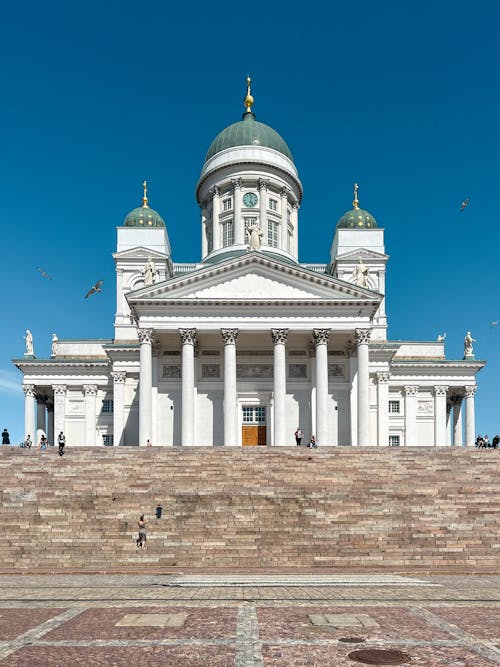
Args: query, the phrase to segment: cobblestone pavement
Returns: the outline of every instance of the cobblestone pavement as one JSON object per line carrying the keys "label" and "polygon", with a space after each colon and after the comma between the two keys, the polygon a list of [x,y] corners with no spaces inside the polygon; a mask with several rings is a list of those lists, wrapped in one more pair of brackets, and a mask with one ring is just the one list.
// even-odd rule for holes
{"label": "cobblestone pavement", "polygon": [[0,575],[0,662],[15,667],[86,665],[101,666],[254,667],[333,667],[361,665],[348,656],[355,650],[372,648],[401,651],[410,657],[410,665],[422,667],[488,667],[500,664],[500,576],[465,576],[329,574],[239,574],[64,575]]}

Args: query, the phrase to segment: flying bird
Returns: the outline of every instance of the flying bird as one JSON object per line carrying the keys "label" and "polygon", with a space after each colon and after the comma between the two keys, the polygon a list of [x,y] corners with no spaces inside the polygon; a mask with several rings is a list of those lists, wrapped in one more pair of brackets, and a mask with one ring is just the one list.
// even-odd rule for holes
{"label": "flying bird", "polygon": [[497,326],[500,322],[500,320],[496,320],[498,321],[493,321],[490,323],[490,327],[493,327]]}
{"label": "flying bird", "polygon": [[446,338],[447,334],[446,331],[443,335],[439,334],[437,337],[437,342],[444,342]]}
{"label": "flying bird", "polygon": [[460,211],[462,211],[468,206],[470,202],[470,198],[468,196],[466,199],[462,201],[460,209]]}
{"label": "flying bird", "polygon": [[103,280],[99,280],[87,293],[85,296],[85,299],[92,295],[93,294],[97,293],[101,293],[102,291],[101,287],[103,283]]}
{"label": "flying bird", "polygon": [[37,269],[41,275],[43,277],[47,279],[52,280],[52,277],[47,273],[40,267],[37,267]]}

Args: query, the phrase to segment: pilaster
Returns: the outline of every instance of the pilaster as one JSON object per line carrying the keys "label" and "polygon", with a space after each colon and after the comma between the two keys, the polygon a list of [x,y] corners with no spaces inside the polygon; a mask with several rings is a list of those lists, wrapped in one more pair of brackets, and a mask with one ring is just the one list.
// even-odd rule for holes
{"label": "pilaster", "polygon": [[448,386],[434,386],[434,421],[435,431],[434,446],[447,446],[447,414],[446,405]]}
{"label": "pilaster", "polygon": [[113,371],[111,375],[113,379],[113,442],[114,446],[120,446],[125,444],[124,439],[124,400],[126,373],[118,371]]}
{"label": "pilaster", "polygon": [[377,372],[377,400],[378,404],[377,409],[378,415],[377,413],[378,446],[388,446],[389,442],[389,416],[388,412],[389,394],[389,372]]}

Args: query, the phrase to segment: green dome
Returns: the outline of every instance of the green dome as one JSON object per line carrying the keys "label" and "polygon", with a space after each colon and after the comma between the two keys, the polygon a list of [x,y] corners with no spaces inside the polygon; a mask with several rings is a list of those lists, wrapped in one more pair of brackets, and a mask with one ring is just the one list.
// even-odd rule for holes
{"label": "green dome", "polygon": [[339,220],[337,224],[337,228],[351,228],[356,229],[377,228],[378,226],[375,219],[368,211],[358,208],[354,208],[351,210],[346,212]]}
{"label": "green dome", "polygon": [[219,133],[212,142],[206,155],[205,162],[218,153],[228,148],[240,146],[261,146],[273,149],[281,153],[293,161],[291,152],[287,145],[280,135],[271,127],[255,120],[255,115],[251,112],[245,112],[243,115],[243,120],[232,124]]}
{"label": "green dome", "polygon": [[136,208],[127,215],[124,222],[124,226],[137,227],[165,227],[165,223],[162,217],[155,211],[146,204]]}

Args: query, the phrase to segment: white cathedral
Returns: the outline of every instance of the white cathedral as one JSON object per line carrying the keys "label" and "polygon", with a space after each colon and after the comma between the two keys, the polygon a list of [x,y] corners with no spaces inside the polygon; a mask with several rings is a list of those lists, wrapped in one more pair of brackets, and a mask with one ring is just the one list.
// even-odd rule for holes
{"label": "white cathedral", "polygon": [[194,263],[174,263],[164,219],[150,207],[145,186],[142,206],[133,210],[117,230],[116,271],[116,309],[113,340],[54,340],[50,359],[36,358],[32,349],[14,363],[22,371],[25,400],[25,434],[46,431],[51,444],[62,430],[69,445],[160,446],[289,446],[295,444],[294,433],[300,426],[306,443],[314,433],[319,446],[472,446],[475,438],[474,401],[477,373],[485,363],[475,360],[471,345],[461,360],[446,360],[443,340],[402,342],[388,340],[385,295],[386,256],[383,231],[371,214],[360,208],[355,185],[353,207],[338,220],[327,265],[299,263],[298,234],[302,187],[289,147],[275,130],[255,119],[249,79],[243,118],[218,134],[209,146],[195,193],[201,212],[201,260]]}

